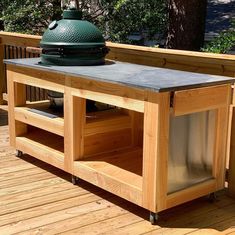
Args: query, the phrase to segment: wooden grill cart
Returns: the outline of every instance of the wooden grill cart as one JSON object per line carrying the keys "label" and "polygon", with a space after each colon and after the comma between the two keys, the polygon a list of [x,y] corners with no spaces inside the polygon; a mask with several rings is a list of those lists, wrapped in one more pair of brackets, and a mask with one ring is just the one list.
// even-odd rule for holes
{"label": "wooden grill cart", "polygon": [[[229,125],[229,106],[231,102],[231,86],[234,82],[234,78],[193,73],[111,61],[102,66],[43,66],[38,58],[31,59],[6,60],[8,86],[10,142],[18,151],[19,155],[23,152],[46,162],[71,174],[74,182],[80,178],[132,202],[150,211],[150,220],[153,224],[157,218],[157,212],[214,192],[224,187],[225,177],[225,166]],[[26,84],[62,93],[64,97],[64,114],[59,115],[52,113],[47,102],[26,103]],[[86,111],[86,99],[106,104],[107,109],[91,112]]]}

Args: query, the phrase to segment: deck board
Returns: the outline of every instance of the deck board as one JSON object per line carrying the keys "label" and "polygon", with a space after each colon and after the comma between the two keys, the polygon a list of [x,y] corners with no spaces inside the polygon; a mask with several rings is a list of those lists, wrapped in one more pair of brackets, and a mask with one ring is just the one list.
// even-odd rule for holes
{"label": "deck board", "polygon": [[71,184],[70,179],[70,175],[60,170],[46,164],[30,156],[25,155],[21,158],[17,158],[14,154],[14,149],[9,146],[9,141],[7,121],[7,116],[6,112],[0,110],[0,234],[87,234],[119,235],[120,234],[144,234],[148,235],[161,234],[168,234],[172,235],[181,234],[191,234],[195,235],[204,234],[235,234],[235,200],[226,196],[226,190],[219,192],[217,200],[213,203],[209,203],[205,198],[201,198],[165,211],[160,213],[160,219],[157,225],[151,225],[148,221],[148,211],[81,180],[77,186]]}

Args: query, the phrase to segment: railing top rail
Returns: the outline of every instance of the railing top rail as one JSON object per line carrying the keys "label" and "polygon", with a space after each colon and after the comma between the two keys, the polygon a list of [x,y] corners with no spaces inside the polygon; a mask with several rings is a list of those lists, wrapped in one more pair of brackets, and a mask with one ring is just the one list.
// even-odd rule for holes
{"label": "railing top rail", "polygon": [[8,32],[0,31],[0,43],[2,44],[14,46],[28,47],[29,46],[34,47],[38,47],[39,45],[40,39],[41,41],[41,36],[25,34],[17,33],[12,33]]}
{"label": "railing top rail", "polygon": [[173,49],[155,48],[143,46],[138,46],[125,44],[121,44],[117,43],[107,42],[107,46],[111,47],[113,49],[118,49],[129,50],[139,52],[151,53],[153,54],[157,53],[159,55],[159,59],[160,57],[164,58],[166,56],[173,56],[171,57],[180,56],[185,56],[197,58],[213,59],[222,60],[230,60],[235,62],[235,55],[225,54],[219,54],[203,52],[190,51]]}
{"label": "railing top rail", "polygon": [[[235,55],[221,54],[199,52],[180,50],[170,49],[154,48],[143,46],[139,46],[124,44],[117,43],[107,42],[107,47],[108,45],[111,49],[128,50],[129,50],[136,53],[148,53],[157,54],[162,57],[167,56],[184,56],[200,58],[214,59],[223,60],[228,60],[235,61]],[[41,39],[41,36],[35,35],[16,33],[15,33],[0,31],[0,33],[1,43],[10,45],[8,44],[16,41],[13,39],[18,39],[19,42],[16,44],[20,44],[20,41],[25,39],[29,40],[26,42],[28,42],[27,46],[33,46],[32,43],[37,47],[39,46],[39,43]],[[12,38],[12,40],[8,41],[6,40],[10,38]]]}
{"label": "railing top rail", "polygon": [[[169,61],[174,61],[174,63],[184,64],[188,66],[195,66],[200,65],[205,66],[210,64],[213,66],[224,66],[235,67],[235,55],[209,53],[180,50],[168,49],[154,48],[148,47],[123,44],[107,42],[107,46],[111,49],[110,54],[108,58],[131,62],[136,63],[135,56],[138,57],[138,60],[143,57],[144,61],[147,58],[151,60],[157,59]],[[6,32],[0,31],[0,43],[8,45],[23,47],[39,47],[41,36],[25,34]],[[129,58],[133,58],[133,61]]]}

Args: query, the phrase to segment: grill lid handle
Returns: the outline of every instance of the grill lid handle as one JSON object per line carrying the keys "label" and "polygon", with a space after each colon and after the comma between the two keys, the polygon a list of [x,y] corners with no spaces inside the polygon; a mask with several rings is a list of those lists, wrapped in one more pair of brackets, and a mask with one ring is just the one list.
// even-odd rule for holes
{"label": "grill lid handle", "polygon": [[49,25],[49,29],[52,30],[56,28],[57,26],[58,25],[56,20],[52,21]]}

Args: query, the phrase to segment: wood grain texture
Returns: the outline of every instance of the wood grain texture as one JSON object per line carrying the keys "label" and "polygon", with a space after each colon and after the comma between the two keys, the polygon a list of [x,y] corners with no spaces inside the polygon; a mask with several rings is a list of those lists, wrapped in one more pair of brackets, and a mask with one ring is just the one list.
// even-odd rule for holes
{"label": "wood grain texture", "polygon": [[65,136],[64,140],[65,146],[65,169],[69,172],[73,173],[73,162],[78,159],[82,158],[84,155],[84,129],[86,121],[86,103],[85,99],[78,97],[73,96],[69,87],[65,87],[64,104],[64,118]]}
{"label": "wood grain texture", "polygon": [[64,169],[64,147],[63,138],[57,136],[40,130],[36,130],[28,133],[27,134],[16,137],[16,148],[20,150],[25,153],[30,154],[30,155],[47,163],[57,167],[61,169]]}
{"label": "wood grain texture", "polygon": [[209,180],[205,182],[200,183],[199,185],[195,185],[186,189],[181,190],[178,192],[170,194],[167,196],[166,205],[167,208],[170,208],[186,202],[209,194],[209,193],[214,192],[217,190],[217,185],[216,180],[212,179],[214,180]]}
{"label": "wood grain texture", "polygon": [[5,67],[3,63],[4,55],[4,44],[1,43],[1,40],[0,42],[0,104],[3,104],[3,93],[6,92],[5,89],[5,69],[4,69]]}
{"label": "wood grain texture", "polygon": [[167,189],[168,149],[169,121],[170,99],[170,93],[148,93],[148,102],[145,102],[144,121],[144,134],[143,157],[143,199],[142,206],[148,209],[153,212],[161,211],[166,208]]}
{"label": "wood grain texture", "polygon": [[32,35],[26,34],[16,33],[2,32],[1,30],[0,35],[0,37],[3,44],[7,45],[18,46],[25,46],[23,47],[29,46],[34,47],[38,47],[41,39],[41,36]]}
{"label": "wood grain texture", "polygon": [[32,112],[26,107],[16,107],[15,110],[15,119],[18,121],[46,130],[59,135],[62,136],[64,136],[64,120],[61,118],[52,118],[48,117]]}
{"label": "wood grain texture", "polygon": [[229,125],[229,112],[231,100],[231,89],[227,94],[227,106],[218,109],[217,125],[216,130],[216,145],[215,149],[214,168],[213,173],[216,178],[217,186],[217,190],[224,188],[225,180],[226,163],[228,138],[228,134],[229,130],[228,131]]}
{"label": "wood grain texture", "polygon": [[[109,104],[120,107],[120,108],[124,108],[140,112],[143,112],[144,108],[144,104],[143,101],[145,97],[145,95],[144,91],[141,92],[137,89],[128,88],[126,87],[114,84],[110,84],[103,82],[90,81],[90,82],[85,79],[81,79],[79,82],[79,78],[76,82],[72,82],[72,86],[73,88],[72,93],[74,96],[78,96],[87,99],[89,99],[104,103]],[[79,89],[78,87],[83,87],[83,89]],[[95,85],[100,84],[97,86]],[[74,84],[76,83],[77,85]],[[97,91],[92,91],[95,90]]]}
{"label": "wood grain texture", "polygon": [[185,90],[183,91],[176,91],[174,94],[173,112],[175,116],[178,116],[196,112],[200,112],[208,110],[216,109],[228,105],[228,100],[227,93],[231,90],[231,86],[229,85],[221,85],[221,86],[202,88]]}
{"label": "wood grain texture", "polygon": [[10,140],[11,146],[15,146],[15,140],[17,135],[25,133],[27,129],[26,125],[20,122],[16,121],[15,120],[15,115],[14,111],[15,107],[23,105],[27,104],[26,103],[25,85],[14,83],[14,78],[15,74],[10,71],[7,71],[7,78],[8,94],[10,94],[8,97],[8,114],[9,112],[8,118],[10,129]]}
{"label": "wood grain texture", "polygon": [[[18,76],[14,76],[14,82],[19,82],[23,84],[26,84],[31,86],[38,87],[50,90],[59,92],[64,93],[65,77],[65,75],[53,73],[48,72],[39,70],[31,69],[25,67],[21,67],[17,66],[7,65],[7,70],[14,72]],[[56,81],[57,85],[55,87],[55,83]]]}
{"label": "wood grain texture", "polygon": [[232,120],[231,125],[231,133],[230,150],[229,166],[228,183],[229,183],[228,190],[230,195],[234,197],[235,197],[235,109],[233,105],[231,112],[232,112],[231,116]]}
{"label": "wood grain texture", "polygon": [[133,149],[127,150],[112,152],[105,154],[98,155],[75,162],[74,169],[74,174],[80,178],[88,181],[91,183],[119,196],[138,205],[142,205],[142,178],[141,173],[142,149]]}

